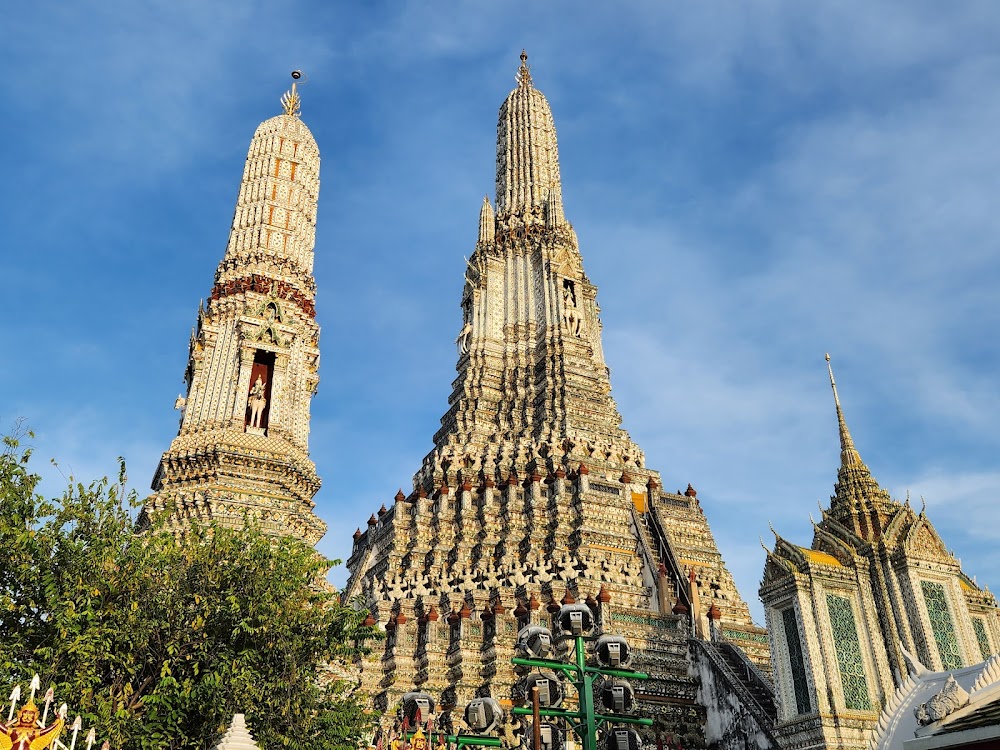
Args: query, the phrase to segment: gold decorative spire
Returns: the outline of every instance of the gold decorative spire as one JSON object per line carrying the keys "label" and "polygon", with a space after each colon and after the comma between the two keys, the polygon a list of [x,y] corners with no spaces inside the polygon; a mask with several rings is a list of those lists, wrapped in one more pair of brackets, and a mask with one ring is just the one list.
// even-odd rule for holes
{"label": "gold decorative spire", "polygon": [[301,99],[297,91],[297,81],[303,78],[303,73],[299,69],[291,72],[293,82],[290,90],[285,92],[281,97],[280,102],[286,115],[299,117],[301,109]]}
{"label": "gold decorative spire", "polygon": [[516,80],[519,86],[524,87],[532,87],[532,80],[530,72],[530,67],[527,63],[527,59],[528,57],[526,52],[523,48],[520,57],[521,63],[516,74]]}
{"label": "gold decorative spire", "polygon": [[844,417],[838,394],[828,352],[825,356],[827,362],[831,385],[833,392],[839,428],[841,447],[841,466],[864,466],[863,462],[855,447]]}

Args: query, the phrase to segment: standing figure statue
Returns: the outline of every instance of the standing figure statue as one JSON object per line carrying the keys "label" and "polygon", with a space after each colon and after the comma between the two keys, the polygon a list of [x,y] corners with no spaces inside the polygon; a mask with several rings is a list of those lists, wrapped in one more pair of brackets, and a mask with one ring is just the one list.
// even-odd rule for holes
{"label": "standing figure statue", "polygon": [[0,723],[0,748],[7,750],[43,750],[51,745],[57,738],[65,722],[62,717],[57,717],[56,721],[48,727],[38,726],[39,711],[33,702],[29,702],[18,711],[16,721],[8,726]]}
{"label": "standing figure statue", "polygon": [[576,336],[580,336],[580,319],[577,311],[575,298],[572,289],[567,285],[563,290],[563,321],[569,331]]}
{"label": "standing figure statue", "polygon": [[256,380],[250,391],[248,403],[251,409],[251,419],[250,426],[254,428],[259,428],[263,412],[267,402],[265,395],[265,389],[266,385],[259,374]]}

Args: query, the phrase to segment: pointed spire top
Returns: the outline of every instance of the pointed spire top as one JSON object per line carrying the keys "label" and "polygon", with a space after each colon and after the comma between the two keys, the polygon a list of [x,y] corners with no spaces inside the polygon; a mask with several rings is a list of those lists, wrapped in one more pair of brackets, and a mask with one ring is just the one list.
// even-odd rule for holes
{"label": "pointed spire top", "polygon": [[863,462],[855,447],[844,417],[832,369],[830,354],[826,353],[825,358],[827,362],[831,385],[833,392],[841,442],[841,466],[864,466]]}
{"label": "pointed spire top", "polygon": [[[496,216],[500,220],[499,229],[512,215],[517,217],[516,225],[533,224],[545,225],[549,197],[552,190],[559,190],[560,182],[557,139],[551,109],[542,92],[533,86],[526,53],[521,54],[521,65],[516,75],[517,85],[509,94],[500,109],[498,120],[497,143]],[[553,220],[562,216],[561,195],[557,193],[552,200],[559,199],[559,205],[551,208]]]}
{"label": "pointed spire top", "polygon": [[532,80],[530,72],[530,67],[527,63],[528,56],[526,52],[523,48],[520,57],[521,63],[516,75],[516,80],[519,86],[524,87],[532,87]]}
{"label": "pointed spire top", "polygon": [[846,424],[830,362],[829,353],[826,357],[838,422],[841,447],[841,459],[829,513],[824,512],[823,520],[830,518],[846,526],[860,538],[868,540],[874,539],[883,531],[887,517],[903,506],[893,501],[888,492],[881,488],[858,453]]}
{"label": "pointed spire top", "polygon": [[293,81],[291,89],[283,94],[280,100],[285,115],[299,117],[301,108],[301,99],[297,91],[297,82],[305,79],[304,75],[301,70],[294,70],[291,74]]}
{"label": "pointed spire top", "polygon": [[481,207],[479,222],[479,245],[491,244],[495,238],[495,223],[494,212],[488,196],[485,196]]}

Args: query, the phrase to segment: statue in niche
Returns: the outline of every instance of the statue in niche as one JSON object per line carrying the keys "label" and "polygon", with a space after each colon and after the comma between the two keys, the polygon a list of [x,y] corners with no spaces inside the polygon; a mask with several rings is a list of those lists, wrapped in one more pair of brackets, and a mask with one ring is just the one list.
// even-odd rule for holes
{"label": "statue in niche", "polygon": [[564,325],[574,336],[580,336],[581,322],[577,309],[573,283],[569,281],[564,281],[562,313]]}
{"label": "statue in niche", "polygon": [[263,382],[261,376],[259,375],[251,388],[248,400],[248,404],[251,409],[251,419],[250,426],[254,428],[259,428],[262,415],[267,403],[265,393],[266,383]]}

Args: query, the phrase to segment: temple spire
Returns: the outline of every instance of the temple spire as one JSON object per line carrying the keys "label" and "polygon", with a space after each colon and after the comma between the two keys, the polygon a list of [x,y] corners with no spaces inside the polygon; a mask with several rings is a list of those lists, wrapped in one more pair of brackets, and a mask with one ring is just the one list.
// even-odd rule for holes
{"label": "temple spire", "polygon": [[827,362],[831,385],[834,397],[839,429],[841,448],[841,467],[856,466],[865,466],[855,446],[844,417],[838,394],[828,352],[825,356]]}
{"label": "temple spire", "polygon": [[[521,53],[521,64],[516,77],[518,85],[510,93],[500,108],[497,138],[496,212],[499,230],[512,220],[511,227],[526,225],[545,225],[547,202],[553,190],[561,192],[561,188],[556,131],[550,107],[544,95],[533,86],[525,52]],[[561,198],[557,213],[562,214]]]}
{"label": "temple spire", "polygon": [[870,539],[880,534],[887,520],[886,514],[893,503],[887,491],[881,488],[858,453],[845,421],[828,355],[826,355],[838,421],[841,446],[841,464],[837,473],[837,482],[831,504],[831,513],[838,522],[847,526],[861,539]]}
{"label": "temple spire", "polygon": [[226,526],[240,527],[248,517],[258,519],[266,534],[295,537],[314,545],[323,535],[326,525],[313,511],[313,498],[321,484],[308,453],[311,400],[318,382],[319,357],[313,269],[320,158],[317,142],[298,115],[299,101],[295,84],[303,75],[295,71],[291,90],[282,97],[284,112],[259,124],[249,147],[225,253],[219,265],[207,305],[200,305],[185,374],[187,392],[174,403],[183,412],[179,433],[161,459],[139,526],[162,513],[168,528],[184,531],[192,522],[216,521]]}
{"label": "temple spire", "polygon": [[487,245],[493,243],[495,236],[495,222],[494,213],[488,196],[484,196],[484,200],[481,208],[479,222],[479,232],[478,245]]}

